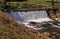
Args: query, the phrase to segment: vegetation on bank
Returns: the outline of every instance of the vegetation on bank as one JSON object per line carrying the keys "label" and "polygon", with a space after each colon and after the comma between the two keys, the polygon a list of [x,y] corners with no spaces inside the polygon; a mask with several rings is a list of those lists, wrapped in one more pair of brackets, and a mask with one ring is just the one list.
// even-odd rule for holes
{"label": "vegetation on bank", "polygon": [[11,9],[15,9],[26,8],[40,8],[44,6],[45,7],[46,6],[50,6],[52,4],[48,2],[45,2],[49,0],[10,0],[12,1],[7,0],[9,1],[5,0],[8,2],[2,3],[3,2],[0,3],[1,7],[0,5],[1,9],[3,5],[3,7],[6,6]]}
{"label": "vegetation on bank", "polygon": [[29,0],[26,2],[30,3],[39,4],[47,4],[45,5],[49,4],[48,5],[52,3],[46,2],[50,0]]}
{"label": "vegetation on bank", "polygon": [[47,6],[50,6],[52,4],[48,2],[45,2],[49,0],[27,0],[29,1],[19,2],[7,2],[8,6],[12,7],[12,8],[16,7],[14,8],[39,8]]}

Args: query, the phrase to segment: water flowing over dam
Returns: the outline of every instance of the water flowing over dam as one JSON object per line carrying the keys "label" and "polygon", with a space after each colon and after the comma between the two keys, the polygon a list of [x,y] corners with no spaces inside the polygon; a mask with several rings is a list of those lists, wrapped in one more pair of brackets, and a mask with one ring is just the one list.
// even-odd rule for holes
{"label": "water flowing over dam", "polygon": [[[31,22],[36,22],[44,24],[42,25],[46,27],[47,26],[57,27],[57,25],[60,25],[55,22],[51,22],[54,21],[49,18],[47,13],[46,10],[17,10],[13,11],[15,10],[10,10],[10,12],[9,10],[7,14],[17,21],[18,23],[22,23],[23,24],[27,27],[34,28],[32,29],[39,30],[44,28],[42,27],[37,28],[36,25],[31,25],[33,26],[28,25],[30,21]],[[38,24],[38,26],[39,26],[39,25]]]}
{"label": "water flowing over dam", "polygon": [[12,15],[12,18],[19,22],[24,23],[26,23],[30,21],[42,22],[43,21],[51,21],[50,17],[49,19],[46,11],[47,10],[38,10],[32,11],[34,10],[30,11],[12,11],[8,13],[11,17]]}
{"label": "water flowing over dam", "polygon": [[[32,29],[39,30],[44,29],[46,27],[54,27],[60,28],[59,25],[60,27],[60,24],[56,22],[55,22],[51,19],[49,18],[47,13],[46,10],[11,10],[6,13],[19,23],[21,23],[25,25],[27,27],[34,28]],[[38,22],[39,25],[32,25],[34,24],[30,25],[28,24],[31,22]],[[44,27],[36,27],[41,25],[40,24],[41,22]]]}

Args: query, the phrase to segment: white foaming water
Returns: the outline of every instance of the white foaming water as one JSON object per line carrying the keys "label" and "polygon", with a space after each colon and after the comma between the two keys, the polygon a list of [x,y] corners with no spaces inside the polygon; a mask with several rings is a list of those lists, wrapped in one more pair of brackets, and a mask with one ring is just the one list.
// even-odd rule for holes
{"label": "white foaming water", "polygon": [[24,20],[21,22],[27,22],[33,20],[42,22],[40,21],[50,21],[50,20],[47,15],[46,11],[28,11],[24,12],[17,12],[17,14],[19,14],[19,17]]}
{"label": "white foaming water", "polygon": [[39,19],[30,20],[27,22],[32,22],[30,21],[35,22],[41,22],[39,23],[47,21],[53,21],[49,18],[41,18]]}
{"label": "white foaming water", "polygon": [[[42,23],[40,22],[49,21],[53,21],[49,18],[48,17],[46,11],[47,10],[42,10],[38,11],[12,11],[9,13],[8,13],[11,17],[12,15],[13,20],[14,19],[19,23],[23,23],[24,24],[28,27],[36,29],[36,28],[33,27],[35,26],[31,26],[27,25],[30,21],[38,22]],[[41,29],[43,28],[39,28],[37,29]]]}
{"label": "white foaming water", "polygon": [[38,11],[12,11],[9,13],[8,14],[13,17],[16,21],[23,22],[27,22],[31,20],[37,20],[35,21],[39,20],[41,21],[42,20],[43,22],[43,18],[45,21],[45,19],[50,21],[50,20],[47,15],[46,10],[42,10]]}

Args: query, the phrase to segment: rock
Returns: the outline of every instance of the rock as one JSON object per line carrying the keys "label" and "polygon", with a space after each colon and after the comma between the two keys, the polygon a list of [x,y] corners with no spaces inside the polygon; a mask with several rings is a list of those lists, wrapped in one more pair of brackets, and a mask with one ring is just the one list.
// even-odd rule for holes
{"label": "rock", "polygon": [[38,27],[42,27],[42,24],[38,22],[29,22],[29,25]]}

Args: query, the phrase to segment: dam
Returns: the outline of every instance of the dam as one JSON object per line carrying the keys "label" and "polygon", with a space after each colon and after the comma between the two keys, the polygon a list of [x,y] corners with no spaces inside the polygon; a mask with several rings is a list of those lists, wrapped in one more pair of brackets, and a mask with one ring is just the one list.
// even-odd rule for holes
{"label": "dam", "polygon": [[46,10],[22,10],[16,11],[18,10],[14,11],[12,10],[7,14],[9,15],[18,22],[25,23],[29,22],[30,21],[34,21],[39,22],[37,21],[41,22],[46,21],[51,21],[51,20],[48,16]]}
{"label": "dam", "polygon": [[28,22],[37,22],[41,23],[45,26],[46,25],[52,25],[53,27],[57,27],[57,25],[60,25],[54,22],[50,22],[54,20],[50,19],[45,9],[44,10],[38,9],[39,10],[35,9],[29,9],[25,10],[27,9],[23,9],[21,10],[11,10],[7,12],[9,13],[6,13],[19,23],[21,23],[25,25],[27,27],[34,28],[36,30],[42,29],[44,27],[36,28],[36,26],[31,25],[33,26],[26,25],[30,23]]}

